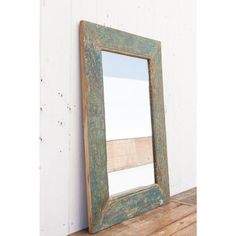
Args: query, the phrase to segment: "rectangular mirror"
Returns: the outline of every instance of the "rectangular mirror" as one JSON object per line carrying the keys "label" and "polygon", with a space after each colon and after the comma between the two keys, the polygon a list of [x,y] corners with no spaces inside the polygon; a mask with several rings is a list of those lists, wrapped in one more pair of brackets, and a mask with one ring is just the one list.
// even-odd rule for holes
{"label": "rectangular mirror", "polygon": [[150,185],[155,183],[153,160],[152,133],[150,104],[149,83],[148,60],[105,51],[102,51],[103,79],[104,91],[106,134],[107,168],[108,174],[109,195],[111,196],[124,193],[138,188]]}
{"label": "rectangular mirror", "polygon": [[89,232],[94,233],[131,218],[169,202],[169,187],[164,108],[161,59],[161,42],[88,22],[82,21],[80,25],[80,45],[82,88],[84,141],[84,152],[85,162]]}

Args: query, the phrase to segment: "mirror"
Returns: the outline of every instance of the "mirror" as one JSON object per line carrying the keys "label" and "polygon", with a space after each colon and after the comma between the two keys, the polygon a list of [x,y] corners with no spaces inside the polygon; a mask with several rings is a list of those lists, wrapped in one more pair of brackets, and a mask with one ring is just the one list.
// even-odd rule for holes
{"label": "mirror", "polygon": [[[161,42],[85,21],[80,21],[80,55],[82,90],[84,145],[88,216],[89,232],[94,233],[158,207],[170,201],[165,121],[161,53]],[[150,113],[150,100],[152,109]],[[106,52],[112,51],[117,53]]]}
{"label": "mirror", "polygon": [[104,94],[106,133],[107,167],[109,190],[109,195],[111,196],[153,184],[155,184],[153,160],[152,133],[150,104],[149,83],[148,60],[110,52],[102,51],[103,76]]}

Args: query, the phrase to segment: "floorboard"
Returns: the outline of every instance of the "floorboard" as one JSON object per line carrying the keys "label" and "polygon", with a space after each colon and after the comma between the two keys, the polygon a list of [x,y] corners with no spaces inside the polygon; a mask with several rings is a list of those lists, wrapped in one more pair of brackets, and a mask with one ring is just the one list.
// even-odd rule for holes
{"label": "floorboard", "polygon": [[[99,232],[94,235],[99,236],[148,236],[146,235],[155,236],[196,236],[197,210],[196,211],[197,199],[197,192],[196,188],[194,188],[174,196],[171,198],[171,202],[168,204],[145,213],[139,216],[123,222],[117,225],[115,225],[105,230]],[[86,229],[76,233],[69,235],[72,236],[86,236],[90,235]]]}

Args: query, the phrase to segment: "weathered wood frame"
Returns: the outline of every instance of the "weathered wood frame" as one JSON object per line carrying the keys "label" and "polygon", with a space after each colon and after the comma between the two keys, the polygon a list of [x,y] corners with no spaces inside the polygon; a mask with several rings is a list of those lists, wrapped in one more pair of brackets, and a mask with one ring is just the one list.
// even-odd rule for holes
{"label": "weathered wood frame", "polygon": [[[169,185],[166,140],[162,76],[161,55],[161,42],[149,39],[106,27],[84,21],[80,22],[80,44],[82,87],[83,113],[84,137],[86,172],[87,196],[89,232],[94,233],[135,216],[166,203],[169,201]],[[114,52],[131,56],[147,59],[149,67],[149,79],[153,141],[153,146],[155,173],[155,184],[121,195],[113,197],[109,197],[107,169],[104,100],[102,61],[101,50]]]}

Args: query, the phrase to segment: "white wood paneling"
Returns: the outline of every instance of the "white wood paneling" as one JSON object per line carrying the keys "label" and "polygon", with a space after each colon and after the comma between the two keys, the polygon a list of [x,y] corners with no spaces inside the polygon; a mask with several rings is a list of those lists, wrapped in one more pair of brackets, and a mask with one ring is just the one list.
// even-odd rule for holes
{"label": "white wood paneling", "polygon": [[64,236],[87,226],[85,182],[82,128],[79,58],[79,20],[86,20],[162,41],[163,76],[164,84],[168,151],[171,195],[196,186],[195,152],[196,146],[195,129],[196,117],[195,38],[195,0],[164,1],[160,0],[132,0],[128,1],[90,0],[41,0],[41,107],[41,197],[41,236]]}
{"label": "white wood paneling", "polygon": [[41,217],[41,227],[40,228],[42,236],[66,236],[69,230],[68,221],[68,217],[69,197],[68,193],[69,173],[69,164],[68,160],[69,152],[69,114],[67,106],[69,101],[70,60],[71,30],[71,3],[66,1],[46,0],[41,2],[41,59],[41,83],[40,81],[41,89],[40,114],[41,122],[40,137],[41,141],[40,152],[41,194]]}

